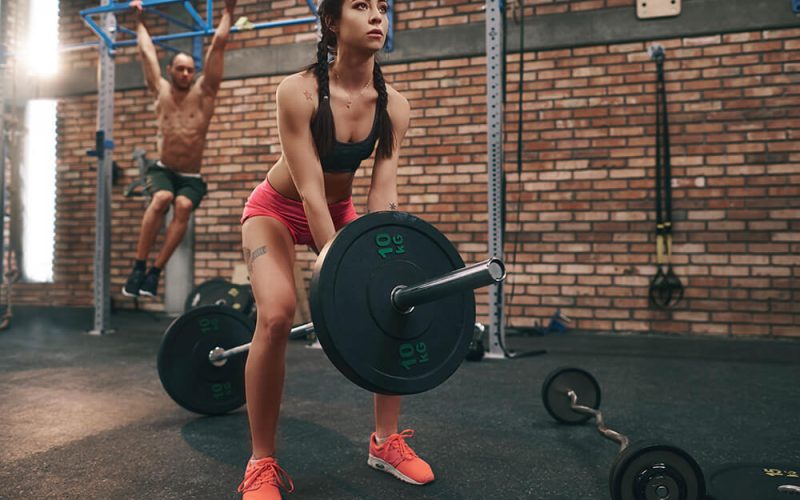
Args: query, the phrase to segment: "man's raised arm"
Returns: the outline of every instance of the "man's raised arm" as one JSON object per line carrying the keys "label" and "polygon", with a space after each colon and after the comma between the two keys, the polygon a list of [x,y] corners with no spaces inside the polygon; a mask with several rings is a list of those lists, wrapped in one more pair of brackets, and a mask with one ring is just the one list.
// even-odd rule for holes
{"label": "man's raised arm", "polygon": [[142,15],[143,9],[141,4],[141,0],[132,0],[129,5],[134,12],[137,20],[137,47],[141,58],[146,85],[151,92],[158,95],[162,80],[161,71],[155,47],[147,29],[142,20]]}
{"label": "man's raised arm", "polygon": [[205,92],[213,96],[217,93],[223,77],[224,57],[224,51],[230,31],[232,23],[233,11],[236,5],[237,0],[225,0],[225,7],[222,14],[222,17],[217,27],[206,56],[203,72],[201,79],[200,84]]}

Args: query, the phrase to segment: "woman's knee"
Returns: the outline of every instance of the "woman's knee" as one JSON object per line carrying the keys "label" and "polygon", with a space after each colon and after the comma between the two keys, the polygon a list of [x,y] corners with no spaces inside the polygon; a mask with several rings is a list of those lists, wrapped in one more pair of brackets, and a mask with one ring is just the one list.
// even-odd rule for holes
{"label": "woman's knee", "polygon": [[294,316],[294,309],[286,308],[281,311],[274,311],[270,313],[258,313],[257,321],[256,334],[253,340],[254,344],[258,343],[267,346],[283,346],[287,343]]}

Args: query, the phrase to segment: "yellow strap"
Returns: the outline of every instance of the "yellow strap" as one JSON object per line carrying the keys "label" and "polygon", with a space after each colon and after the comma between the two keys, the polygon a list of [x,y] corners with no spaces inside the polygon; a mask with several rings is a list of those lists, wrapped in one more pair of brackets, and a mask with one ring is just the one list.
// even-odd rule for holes
{"label": "yellow strap", "polygon": [[659,265],[663,263],[663,256],[664,240],[663,235],[657,235],[657,264],[660,264]]}
{"label": "yellow strap", "polygon": [[667,234],[666,242],[667,256],[667,262],[671,264],[672,250],[672,234]]}

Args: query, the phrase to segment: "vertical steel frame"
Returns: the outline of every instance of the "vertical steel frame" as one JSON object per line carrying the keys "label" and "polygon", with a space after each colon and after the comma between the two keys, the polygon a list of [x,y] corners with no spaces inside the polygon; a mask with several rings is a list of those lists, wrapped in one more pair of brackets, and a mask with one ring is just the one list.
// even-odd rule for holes
{"label": "vertical steel frame", "polygon": [[[502,206],[503,201],[502,190],[503,156],[503,112],[504,90],[502,69],[505,55],[503,51],[505,9],[503,0],[487,0],[485,12],[486,18],[486,63],[487,107],[487,160],[488,182],[488,255],[503,259]],[[486,356],[490,358],[505,358],[505,338],[504,299],[502,282],[491,286],[489,294],[489,349]]]}
{"label": "vertical steel frame", "polygon": [[[111,333],[110,322],[110,232],[112,173],[113,131],[115,76],[115,64],[112,54],[105,38],[101,38],[98,53],[99,57],[96,142],[95,149],[90,155],[97,156],[96,229],[94,264],[94,327],[89,333],[96,335]],[[112,12],[105,12],[103,16],[104,29],[112,44],[116,33],[116,15]],[[102,5],[108,5],[111,0],[102,0]]]}
{"label": "vertical steel frame", "polygon": [[6,170],[7,133],[5,129],[6,101],[5,95],[6,87],[6,81],[9,77],[10,73],[7,69],[6,58],[7,49],[6,42],[8,19],[8,14],[6,11],[6,4],[7,0],[0,0],[0,284],[5,281],[5,271],[4,267],[5,257],[5,205],[6,201],[5,197],[6,185],[5,187]]}
{"label": "vertical steel frame", "polygon": [[384,48],[385,52],[392,52],[394,48],[394,26],[395,14],[394,12],[395,0],[388,0],[389,7],[388,18],[388,27],[387,38],[386,43]]}

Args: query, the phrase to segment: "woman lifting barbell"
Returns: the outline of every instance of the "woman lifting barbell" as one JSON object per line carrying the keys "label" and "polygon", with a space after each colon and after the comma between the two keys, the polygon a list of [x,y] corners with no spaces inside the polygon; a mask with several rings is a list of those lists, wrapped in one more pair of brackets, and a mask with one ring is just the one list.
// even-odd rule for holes
{"label": "woman lifting barbell", "polygon": [[[242,219],[243,250],[258,308],[257,324],[245,371],[247,404],[253,450],[240,489],[246,499],[280,499],[280,487],[291,492],[294,484],[275,459],[275,440],[285,373],[285,355],[288,335],[296,308],[293,271],[295,244],[305,244],[320,249],[334,236],[336,230],[357,218],[351,197],[354,174],[362,161],[376,151],[367,204],[369,211],[397,210],[396,174],[400,145],[408,126],[410,111],[407,100],[385,82],[375,56],[386,42],[388,1],[382,0],[323,0],[318,7],[322,37],[317,50],[317,62],[304,71],[285,78],[277,88],[278,128],[283,155],[247,199]],[[374,394],[375,431],[371,436],[367,464],[412,484],[426,484],[435,479],[430,467],[404,442],[414,431],[397,432],[401,397]]]}

